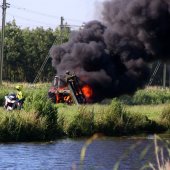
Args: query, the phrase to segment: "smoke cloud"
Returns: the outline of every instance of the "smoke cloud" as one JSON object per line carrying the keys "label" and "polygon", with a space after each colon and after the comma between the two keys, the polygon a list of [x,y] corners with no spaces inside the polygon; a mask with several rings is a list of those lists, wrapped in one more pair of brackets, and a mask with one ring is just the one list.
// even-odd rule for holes
{"label": "smoke cloud", "polygon": [[93,100],[94,102],[102,100],[106,98],[111,98],[125,94],[133,94],[137,89],[145,86],[149,78],[149,63],[158,60],[166,61],[170,60],[170,0],[108,0],[103,3],[102,16],[102,22],[98,21],[91,21],[86,24],[82,30],[72,33],[68,42],[58,46],[54,46],[51,51],[52,65],[55,68],[58,75],[62,75],[68,70],[75,73],[82,81],[81,85],[88,84],[90,85],[93,91]]}

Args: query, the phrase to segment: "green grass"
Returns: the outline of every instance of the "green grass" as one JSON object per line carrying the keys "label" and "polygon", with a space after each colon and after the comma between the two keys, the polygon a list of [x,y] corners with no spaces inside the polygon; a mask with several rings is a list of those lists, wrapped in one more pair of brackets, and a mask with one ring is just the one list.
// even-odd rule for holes
{"label": "green grass", "polygon": [[[96,133],[102,133],[109,136],[125,135],[145,133],[145,132],[149,131],[154,133],[162,129],[162,125],[160,117],[167,105],[164,104],[160,105],[149,105],[129,106],[118,103],[107,105],[101,105],[97,104],[91,105],[70,105],[61,104],[53,105],[54,107],[50,112],[48,111],[51,107],[49,103],[45,105],[42,101],[42,103],[40,106],[30,109],[30,111],[23,110],[19,111],[17,110],[10,112],[5,111],[1,106],[0,111],[0,140],[26,141],[29,140],[45,140],[54,139],[61,135],[71,137],[86,136],[90,136]],[[15,130],[10,132],[11,127],[13,127],[13,125]],[[168,125],[165,129],[170,128],[169,124],[165,123]],[[54,113],[50,116],[51,111]],[[51,133],[51,136],[46,135]],[[3,134],[9,134],[7,136]],[[25,132],[26,135],[24,135],[24,130]]]}
{"label": "green grass", "polygon": [[[170,129],[170,109],[169,104],[165,102],[167,97],[169,94],[169,90],[164,91],[163,89],[145,89],[136,93],[135,98],[130,97],[132,102],[136,101],[141,105],[132,105],[132,103],[128,105],[123,101],[128,98],[123,98],[112,99],[111,104],[96,104],[76,105],[54,104],[49,101],[47,97],[48,88],[51,87],[49,83],[41,83],[34,85],[23,83],[23,90],[26,98],[25,100],[24,109],[20,111],[16,110],[8,113],[4,108],[0,107],[0,140],[26,141],[29,140],[53,140],[62,136],[74,137],[83,136],[90,136],[96,133],[102,133],[109,136],[138,134],[143,133],[154,133],[162,131],[166,131]],[[9,84],[3,85],[0,91],[0,104],[2,105],[4,99],[4,95],[14,89],[17,84]],[[161,94],[161,98],[158,100],[154,97]],[[142,106],[142,95],[145,100]],[[153,104],[147,104],[151,102]]]}
{"label": "green grass", "polygon": [[[134,132],[135,133],[145,132],[149,131],[153,133],[162,129],[162,120],[160,116],[164,110],[168,105],[167,104],[153,105],[141,105],[131,106],[120,104],[118,100],[115,104],[113,103],[105,105],[101,105],[99,104],[79,106],[75,105],[70,106],[66,105],[59,105],[58,108],[58,116],[61,123],[62,121],[62,127],[64,130],[65,134],[70,134],[70,132],[68,133],[70,126],[75,123],[80,125],[81,124],[81,127],[79,127],[79,133],[82,132],[83,127],[84,128],[89,129],[89,127],[86,127],[88,124],[84,125],[81,121],[82,118],[84,121],[90,117],[90,115],[92,120],[91,124],[93,127],[93,133],[97,132],[101,132],[108,135],[119,135],[124,134],[128,135]],[[84,116],[78,116],[82,114],[86,116],[82,117]]]}
{"label": "green grass", "polygon": [[[169,104],[161,104],[157,105],[124,105],[124,109],[132,114],[137,114],[141,115],[146,116],[150,119],[152,120],[156,120],[160,118],[159,117],[164,109],[167,107],[168,107]],[[70,121],[77,113],[78,109],[82,107],[83,106],[71,105],[73,106],[61,105],[62,106],[58,108],[59,114],[59,115],[63,115],[67,117],[68,121]],[[103,113],[103,115],[106,111],[109,105],[106,105],[95,104],[91,105],[85,105],[85,106],[87,109],[88,110],[95,113],[96,114]]]}
{"label": "green grass", "polygon": [[157,105],[134,105],[130,106],[126,105],[125,107],[127,110],[128,111],[133,114],[138,114],[146,116],[150,119],[153,120],[158,120],[160,116],[163,111],[169,104],[161,104]]}

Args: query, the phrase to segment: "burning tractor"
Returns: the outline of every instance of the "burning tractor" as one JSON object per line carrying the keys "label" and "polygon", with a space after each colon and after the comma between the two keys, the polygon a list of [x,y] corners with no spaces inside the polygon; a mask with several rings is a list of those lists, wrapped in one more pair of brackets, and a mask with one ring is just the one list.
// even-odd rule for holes
{"label": "burning tractor", "polygon": [[68,70],[65,75],[59,76],[55,76],[53,84],[49,90],[48,93],[49,98],[51,99],[53,103],[59,103],[74,104],[72,103],[79,104],[83,104],[87,103],[88,99],[92,96],[92,90],[86,85],[81,88],[80,86],[79,79],[75,74],[71,74]]}

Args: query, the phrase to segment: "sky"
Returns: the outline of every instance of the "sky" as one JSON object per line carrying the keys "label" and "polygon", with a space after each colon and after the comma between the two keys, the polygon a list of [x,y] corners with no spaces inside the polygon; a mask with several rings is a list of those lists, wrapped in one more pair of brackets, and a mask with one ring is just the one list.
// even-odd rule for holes
{"label": "sky", "polygon": [[[83,24],[87,22],[95,19],[99,19],[99,15],[98,15],[102,0],[6,0],[6,3],[10,3],[10,7],[6,9],[6,22],[10,22],[15,19],[17,25],[23,28],[27,27],[32,28],[40,27],[41,26],[45,28],[52,28],[54,29],[60,25],[60,20],[61,16],[64,17],[64,23],[68,23],[67,24],[72,26],[72,30],[82,26]],[[2,19],[2,8],[0,9],[1,17]],[[1,0],[1,4],[0,5],[4,2]],[[0,23],[1,26],[3,24],[1,23]]]}

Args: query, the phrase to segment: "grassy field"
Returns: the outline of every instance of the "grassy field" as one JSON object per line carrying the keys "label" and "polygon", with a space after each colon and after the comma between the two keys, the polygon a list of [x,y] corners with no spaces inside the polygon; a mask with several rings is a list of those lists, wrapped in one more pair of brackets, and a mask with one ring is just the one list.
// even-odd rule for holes
{"label": "grassy field", "polygon": [[[137,114],[141,115],[146,116],[150,119],[153,120],[158,120],[160,116],[164,109],[168,107],[170,104],[161,104],[157,105],[125,105],[124,108],[126,111],[131,113],[132,114]],[[68,106],[61,104],[57,105],[56,103],[56,106],[58,110],[58,114],[63,115],[65,115],[69,120],[73,119],[73,117],[79,112],[77,112],[80,108],[84,108],[83,107],[84,106],[78,106],[74,105],[72,106]],[[95,105],[85,105],[84,107],[85,108],[91,112],[97,113],[98,112],[104,112],[104,110],[109,106],[107,105],[93,104]],[[10,114],[12,112],[7,111],[2,107],[0,107],[0,111],[1,115],[2,113],[6,114]],[[25,113],[25,111],[23,110],[22,110],[18,112]],[[15,114],[15,111],[14,112]]]}
{"label": "grassy field", "polygon": [[138,91],[132,96],[125,96],[118,98],[111,99],[111,103],[105,104],[97,103],[99,104],[75,105],[55,104],[51,103],[47,96],[47,93],[50,86],[50,83],[29,84],[25,83],[22,84],[25,97],[24,109],[7,112],[3,107],[4,96],[10,92],[15,90],[15,86],[19,84],[4,83],[0,91],[0,141],[32,141],[53,140],[65,136],[71,137],[90,136],[96,133],[102,133],[109,136],[113,136],[128,135],[146,133],[154,133],[167,132],[170,128],[170,112],[169,101],[170,91],[169,89],[153,88],[148,88]]}
{"label": "grassy field", "polygon": [[[50,112],[46,113],[45,114],[43,110],[31,109],[29,111],[24,109],[22,110],[7,111],[2,107],[0,107],[0,141],[37,141],[53,139],[63,136],[74,137],[89,136],[95,133],[102,133],[109,136],[115,136],[136,134],[145,133],[155,133],[159,131],[162,127],[163,122],[160,118],[163,111],[167,104],[162,105],[162,104],[154,106],[152,105],[128,106],[126,105],[118,109],[120,103],[118,101],[118,106],[115,106],[115,104],[107,105],[99,105],[99,104],[79,106],[75,105],[71,106],[63,105],[65,104],[54,105],[52,117]],[[168,130],[169,126],[164,126],[163,131]],[[47,137],[49,133],[51,136]],[[117,104],[117,100],[115,103]]]}
{"label": "grassy field", "polygon": [[159,120],[159,119],[161,115],[161,114],[165,108],[167,108],[170,104],[161,104],[157,105],[137,105],[129,106],[127,105],[125,106],[126,110],[133,114],[138,114],[146,116],[150,119],[153,120],[157,120],[155,121]]}

